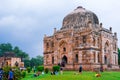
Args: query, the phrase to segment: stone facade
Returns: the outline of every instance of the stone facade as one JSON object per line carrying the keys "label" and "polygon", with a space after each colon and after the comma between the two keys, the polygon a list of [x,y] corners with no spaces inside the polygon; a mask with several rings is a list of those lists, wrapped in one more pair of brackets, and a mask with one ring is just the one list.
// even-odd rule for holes
{"label": "stone facade", "polygon": [[52,70],[52,66],[60,64],[62,66],[67,70],[76,70],[78,69],[80,65],[82,65],[84,70],[90,70],[103,66],[104,69],[109,69],[107,68],[116,69],[118,68],[118,55],[117,48],[118,48],[117,44],[118,40],[117,37],[117,33],[113,33],[112,30],[112,28],[108,29],[103,28],[102,23],[99,24],[99,21],[96,15],[92,12],[85,9],[80,6],[79,7],[69,14],[63,19],[63,24],[61,29],[59,30],[54,29],[54,34],[51,36],[44,36],[44,64],[45,68],[51,68]]}
{"label": "stone facade", "polygon": [[20,67],[24,67],[24,62],[21,61],[21,58],[15,57],[15,54],[12,52],[8,52],[4,53],[4,56],[2,57],[0,57],[0,67],[2,67],[7,65],[13,67],[17,66]]}

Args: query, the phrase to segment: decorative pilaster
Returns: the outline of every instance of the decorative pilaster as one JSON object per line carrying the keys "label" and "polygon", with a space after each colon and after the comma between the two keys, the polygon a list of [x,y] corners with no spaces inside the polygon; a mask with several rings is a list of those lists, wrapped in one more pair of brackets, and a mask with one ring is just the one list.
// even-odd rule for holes
{"label": "decorative pilaster", "polygon": [[98,63],[98,53],[96,52],[95,56],[95,60],[96,62],[94,63]]}

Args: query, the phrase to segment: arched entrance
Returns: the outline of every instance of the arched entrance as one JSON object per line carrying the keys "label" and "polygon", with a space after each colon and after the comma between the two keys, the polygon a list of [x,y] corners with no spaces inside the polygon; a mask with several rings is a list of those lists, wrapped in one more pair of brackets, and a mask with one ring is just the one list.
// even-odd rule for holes
{"label": "arched entrance", "polygon": [[105,53],[104,59],[104,63],[109,67],[113,67],[111,65],[110,58],[111,60],[110,51],[110,46],[109,41],[106,41],[104,49],[104,55]]}
{"label": "arched entrance", "polygon": [[64,67],[65,67],[65,64],[67,64],[67,57],[64,55],[62,58],[61,66]]}
{"label": "arched entrance", "polygon": [[104,56],[104,63],[107,64],[107,58],[108,57]]}

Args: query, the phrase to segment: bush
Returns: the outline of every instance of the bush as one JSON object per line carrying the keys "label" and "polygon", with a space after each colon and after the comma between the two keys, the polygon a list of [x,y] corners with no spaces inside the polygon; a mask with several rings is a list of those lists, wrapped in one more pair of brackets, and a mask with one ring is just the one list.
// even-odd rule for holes
{"label": "bush", "polygon": [[12,80],[21,80],[22,77],[20,69],[17,67],[13,69],[14,75],[14,79]]}
{"label": "bush", "polygon": [[26,75],[26,71],[23,70],[21,73],[21,74],[24,79]]}
{"label": "bush", "polygon": [[45,73],[48,74],[49,70],[48,68],[45,68]]}
{"label": "bush", "polygon": [[3,76],[3,80],[8,80],[8,77],[9,71],[11,68],[14,74],[14,80],[21,80],[21,73],[19,68],[17,67],[12,68],[9,66],[4,66],[3,68],[4,72]]}
{"label": "bush", "polygon": [[4,73],[3,74],[3,80],[7,80],[8,78],[8,74],[11,67],[9,66],[4,66],[3,69]]}
{"label": "bush", "polygon": [[60,66],[53,66],[53,71],[59,71],[60,70]]}
{"label": "bush", "polygon": [[27,72],[30,73],[31,72],[31,68],[29,67],[27,67]]}
{"label": "bush", "polygon": [[41,72],[44,71],[44,67],[43,66],[39,66],[38,65],[37,70]]}

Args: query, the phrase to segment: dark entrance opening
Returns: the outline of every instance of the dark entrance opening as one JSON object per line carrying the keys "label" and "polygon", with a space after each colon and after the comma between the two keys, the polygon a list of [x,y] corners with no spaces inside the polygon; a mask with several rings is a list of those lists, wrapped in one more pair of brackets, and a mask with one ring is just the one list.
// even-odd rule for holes
{"label": "dark entrance opening", "polygon": [[108,57],[104,56],[104,63],[107,64],[107,58]]}
{"label": "dark entrance opening", "polygon": [[64,67],[65,67],[65,64],[67,64],[67,57],[65,56],[63,56],[61,66]]}

